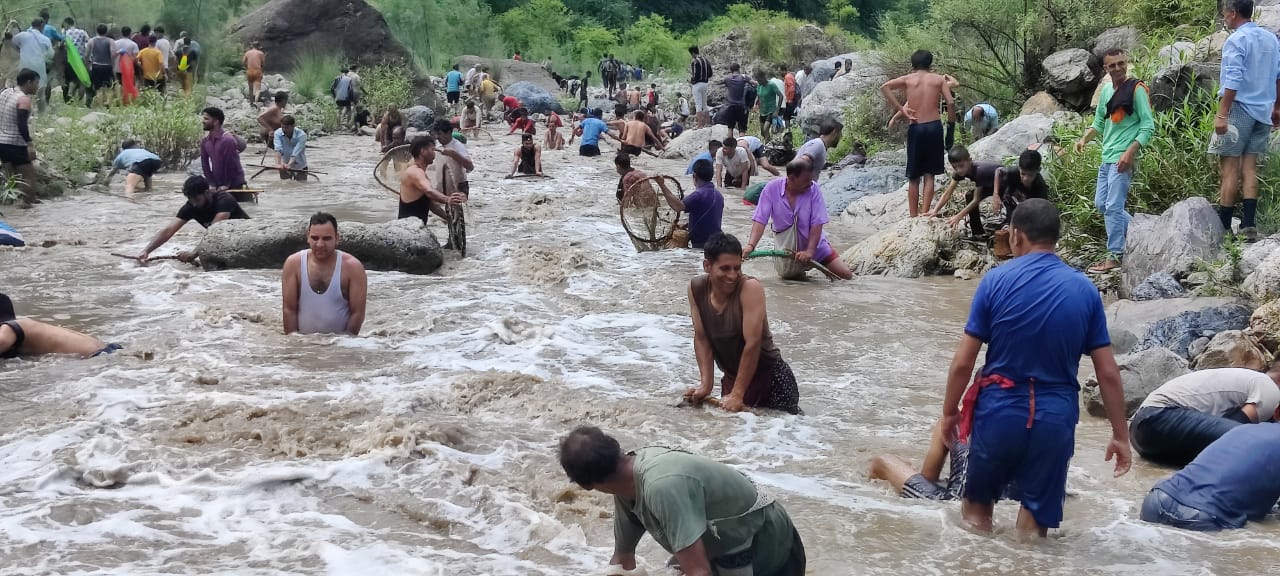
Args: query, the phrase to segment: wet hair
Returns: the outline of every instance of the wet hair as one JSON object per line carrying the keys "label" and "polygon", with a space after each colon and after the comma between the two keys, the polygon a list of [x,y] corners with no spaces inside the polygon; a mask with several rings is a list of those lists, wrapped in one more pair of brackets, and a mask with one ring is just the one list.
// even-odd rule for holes
{"label": "wet hair", "polygon": [[819,136],[825,136],[831,134],[837,131],[842,131],[844,127],[840,121],[828,119],[822,122],[819,127]]}
{"label": "wet hair", "polygon": [[964,146],[956,145],[947,153],[948,161],[953,165],[959,162],[971,161],[971,156],[968,150]]}
{"label": "wet hair", "polygon": [[927,70],[932,67],[933,59],[932,53],[926,50],[918,50],[913,53],[910,59],[911,65],[913,70]]}
{"label": "wet hair", "polygon": [[559,461],[570,481],[584,488],[589,489],[610,479],[616,472],[623,459],[623,453],[617,440],[609,436],[595,426],[579,426],[562,439],[559,445]]}
{"label": "wet hair", "polygon": [[284,115],[281,120],[281,125],[284,126],[292,127],[296,126],[296,122],[295,118],[291,115]]}
{"label": "wet hair", "polygon": [[445,118],[440,118],[435,121],[432,127],[432,132],[443,132],[452,134],[453,128],[452,120]]}
{"label": "wet hair", "polygon": [[620,152],[614,159],[615,166],[625,169],[631,169],[631,159],[630,155],[624,152]]}
{"label": "wet hair", "polygon": [[432,137],[428,135],[422,135],[415,137],[411,144],[410,150],[411,156],[416,159],[424,149],[434,147],[436,144],[436,140]]}
{"label": "wet hair", "polygon": [[592,110],[592,117],[596,118],[597,119],[601,119],[603,114],[602,109],[598,108],[596,108]]}
{"label": "wet hair", "polygon": [[743,250],[740,242],[735,236],[720,231],[712,234],[708,239],[704,245],[703,251],[705,260],[709,262],[715,262],[722,255],[728,254],[741,256]]}
{"label": "wet hair", "polygon": [[711,182],[714,177],[714,166],[712,161],[705,159],[700,159],[693,163],[692,171],[695,178],[703,182]]}
{"label": "wet hair", "polygon": [[637,120],[641,120],[642,122],[645,118],[645,112],[642,110],[638,110],[634,113],[633,117]]}
{"label": "wet hair", "polygon": [[109,29],[107,25],[101,23],[96,26],[96,33],[99,35],[106,35]]}
{"label": "wet hair", "polygon": [[1042,157],[1039,152],[1032,150],[1025,150],[1019,155],[1018,164],[1019,170],[1040,172],[1042,165]]}
{"label": "wet hair", "polygon": [[739,72],[740,70],[740,65],[737,63],[731,63],[729,68],[731,73],[732,72]]}
{"label": "wet hair", "polygon": [[1245,19],[1251,19],[1253,15],[1255,4],[1253,0],[1224,0],[1224,7],[1237,13],[1238,16]]}
{"label": "wet hair", "polygon": [[737,139],[731,136],[726,138],[722,142],[723,147],[733,148],[737,146]]}
{"label": "wet hair", "polygon": [[338,223],[336,217],[330,213],[324,212],[318,212],[310,217],[309,223],[307,228],[309,231],[312,226],[327,224],[331,224],[336,232],[338,229]]}
{"label": "wet hair", "polygon": [[123,37],[127,37],[131,34],[132,30],[131,27],[127,26],[123,26],[121,29],[121,33]]}
{"label": "wet hair", "polygon": [[189,177],[184,181],[182,189],[183,194],[188,198],[194,197],[209,191],[210,187],[206,179],[200,175],[194,175]]}
{"label": "wet hair", "polygon": [[787,176],[790,176],[802,174],[808,174],[812,171],[812,166],[809,160],[802,156],[791,161],[786,164],[786,172]]}
{"label": "wet hair", "polygon": [[276,92],[273,98],[275,103],[280,105],[284,105],[287,101],[288,97],[288,92],[280,91],[281,92]]}
{"label": "wet hair", "polygon": [[136,148],[138,145],[137,141],[133,139],[126,139],[121,142],[120,146],[121,150],[126,150]]}
{"label": "wet hair", "polygon": [[696,46],[690,46],[688,50],[689,53],[694,56],[698,56],[700,53],[700,49]]}
{"label": "wet hair", "polygon": [[223,124],[225,121],[225,115],[221,109],[214,107],[208,107],[204,109],[203,108],[202,113],[209,116],[214,119],[218,121],[219,124]]}
{"label": "wet hair", "polygon": [[33,82],[38,82],[40,78],[40,74],[32,69],[24,68],[17,74],[16,81],[17,86]]}
{"label": "wet hair", "polygon": [[1025,234],[1029,242],[1039,245],[1056,244],[1060,236],[1061,225],[1060,212],[1054,204],[1047,200],[1039,198],[1032,198],[1019,203],[1013,212],[1011,227]]}
{"label": "wet hair", "polygon": [[16,318],[14,307],[11,298],[7,295],[0,292],[0,322],[5,322],[13,320]]}
{"label": "wet hair", "polygon": [[532,142],[533,140],[533,134],[525,132],[521,134],[521,139],[522,143],[525,142]]}
{"label": "wet hair", "polygon": [[453,70],[459,70],[459,64],[454,64],[452,67]]}

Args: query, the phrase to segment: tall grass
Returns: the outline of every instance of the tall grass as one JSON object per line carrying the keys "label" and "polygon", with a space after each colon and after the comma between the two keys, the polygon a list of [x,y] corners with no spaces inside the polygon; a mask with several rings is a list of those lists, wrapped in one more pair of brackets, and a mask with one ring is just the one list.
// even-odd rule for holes
{"label": "tall grass", "polygon": [[403,72],[403,66],[392,63],[385,63],[374,66],[363,76],[363,84],[364,96],[361,104],[376,115],[392,107],[399,109],[404,108],[412,103],[412,92],[413,88],[409,78]]}
{"label": "tall grass", "polygon": [[314,48],[300,52],[295,58],[293,64],[292,80],[295,86],[295,91],[312,100],[321,99],[329,94],[329,88],[334,78],[339,74],[344,63],[340,54],[324,52]]}

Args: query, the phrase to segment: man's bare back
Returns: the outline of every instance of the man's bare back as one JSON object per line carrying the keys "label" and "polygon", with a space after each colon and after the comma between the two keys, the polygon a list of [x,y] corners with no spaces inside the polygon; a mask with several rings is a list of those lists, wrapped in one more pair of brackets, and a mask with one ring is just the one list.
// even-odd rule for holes
{"label": "man's bare back", "polygon": [[281,127],[284,114],[284,109],[273,102],[269,107],[259,114],[258,119],[260,126],[260,134],[266,139],[272,138],[275,130]]}
{"label": "man's bare back", "polygon": [[[75,354],[88,358],[103,350],[107,345],[91,336],[61,327],[43,323],[29,318],[19,318],[15,320],[25,335],[21,343],[17,348],[19,355],[28,356],[47,354]],[[18,337],[11,326],[0,324],[0,358],[10,353]]]}
{"label": "man's bare back", "polygon": [[256,49],[252,49],[243,54],[243,63],[247,71],[256,72],[262,71],[264,65],[265,55],[261,50]]}
{"label": "man's bare back", "polygon": [[926,123],[940,120],[939,103],[945,99],[945,93],[950,91],[944,75],[926,71],[916,71],[898,78],[906,95],[905,107],[908,120],[913,123]]}
{"label": "man's bare back", "polygon": [[646,134],[650,131],[645,122],[640,120],[629,120],[624,124],[623,131],[623,142],[629,145],[639,147],[644,147]]}

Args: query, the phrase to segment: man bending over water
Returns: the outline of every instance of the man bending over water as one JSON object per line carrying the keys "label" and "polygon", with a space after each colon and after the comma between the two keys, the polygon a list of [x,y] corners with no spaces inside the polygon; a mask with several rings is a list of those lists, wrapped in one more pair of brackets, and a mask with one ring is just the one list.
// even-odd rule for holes
{"label": "man bending over water", "polygon": [[[146,261],[152,251],[164,244],[189,221],[193,219],[207,229],[216,222],[231,219],[245,219],[249,218],[236,200],[228,192],[211,190],[208,182],[201,176],[191,176],[184,182],[183,193],[187,200],[171,223],[159,232],[137,258],[142,261]],[[180,261],[189,262],[195,258],[194,253],[180,252],[177,256]]]}
{"label": "man bending over water", "polygon": [[283,321],[285,333],[342,333],[358,335],[365,317],[367,282],[366,271],[358,258],[336,249],[340,239],[336,218],[331,214],[320,212],[311,217],[307,230],[308,249],[293,254],[285,262],[282,275]]}
{"label": "man bending over water", "polygon": [[28,318],[16,318],[12,301],[6,294],[0,294],[0,359],[49,354],[77,354],[86,358],[95,357],[102,354],[109,354],[123,348],[117,344],[106,344],[91,336],[64,328],[44,323]]}

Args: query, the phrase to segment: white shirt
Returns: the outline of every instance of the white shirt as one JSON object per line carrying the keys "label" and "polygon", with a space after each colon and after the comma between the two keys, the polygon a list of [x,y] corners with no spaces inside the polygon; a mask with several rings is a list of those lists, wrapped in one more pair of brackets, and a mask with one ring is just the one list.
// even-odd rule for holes
{"label": "white shirt", "polygon": [[1248,404],[1255,404],[1260,421],[1268,421],[1280,402],[1280,388],[1267,374],[1243,368],[1222,368],[1196,371],[1170,380],[1151,393],[1140,406],[1145,407],[1182,407],[1217,416],[1223,416]]}
{"label": "white shirt", "polygon": [[155,47],[162,53],[163,59],[163,67],[168,70],[170,57],[172,52],[169,40],[163,37],[161,37],[156,40]]}
{"label": "white shirt", "polygon": [[740,177],[749,170],[750,166],[754,165],[754,158],[746,148],[738,146],[732,158],[726,158],[723,148],[717,152],[715,160],[717,165],[723,168],[724,172],[736,178]]}
{"label": "white shirt", "polygon": [[120,38],[115,41],[115,46],[113,52],[112,64],[114,72],[120,73],[119,62],[119,58],[122,53],[127,53],[132,58],[136,58],[139,52],[139,46],[129,38]]}
{"label": "white shirt", "polygon": [[684,116],[690,115],[690,111],[688,99],[682,96],[679,101],[680,110],[680,114]]}

